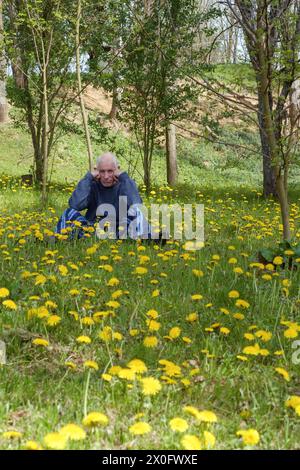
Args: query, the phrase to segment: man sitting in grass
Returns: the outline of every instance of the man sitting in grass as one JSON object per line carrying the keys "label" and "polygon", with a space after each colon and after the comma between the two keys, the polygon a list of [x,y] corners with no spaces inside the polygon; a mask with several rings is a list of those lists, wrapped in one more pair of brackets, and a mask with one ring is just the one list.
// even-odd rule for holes
{"label": "man sitting in grass", "polygon": [[[120,167],[117,159],[114,154],[107,152],[100,156],[97,161],[93,171],[89,172],[80,180],[69,201],[69,208],[65,210],[60,219],[55,230],[56,234],[64,234],[71,232],[70,237],[73,239],[75,232],[80,239],[89,231],[89,227],[94,225],[98,216],[103,216],[110,221],[107,212],[115,213],[115,226],[112,228],[116,238],[127,238],[127,234],[130,238],[157,238],[154,233],[151,237],[151,228],[138,206],[142,201],[135,182],[131,179],[125,171],[120,171]],[[81,215],[80,211],[87,209],[85,216]],[[107,206],[108,211],[104,210]],[[124,200],[126,205],[124,209]]]}

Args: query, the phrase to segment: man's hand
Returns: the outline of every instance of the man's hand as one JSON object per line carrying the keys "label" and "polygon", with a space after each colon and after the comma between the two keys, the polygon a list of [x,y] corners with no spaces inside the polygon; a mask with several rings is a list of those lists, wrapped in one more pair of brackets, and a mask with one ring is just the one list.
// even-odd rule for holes
{"label": "man's hand", "polygon": [[96,181],[100,181],[100,174],[96,166],[95,166],[93,170],[92,169],[91,173],[93,177]]}
{"label": "man's hand", "polygon": [[114,181],[116,184],[119,180],[119,177],[121,173],[122,173],[124,172],[120,170],[120,167],[117,167],[114,172]]}

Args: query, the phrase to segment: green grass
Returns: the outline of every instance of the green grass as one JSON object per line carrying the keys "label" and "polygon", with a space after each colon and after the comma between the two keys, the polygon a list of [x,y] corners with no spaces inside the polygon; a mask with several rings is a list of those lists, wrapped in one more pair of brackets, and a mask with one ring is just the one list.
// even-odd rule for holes
{"label": "green grass", "polygon": [[[280,449],[299,448],[299,417],[293,409],[284,406],[288,396],[300,394],[299,365],[292,362],[294,340],[283,336],[287,328],[281,321],[299,322],[300,301],[299,270],[285,272],[276,267],[269,281],[262,277],[266,272],[251,266],[260,248],[276,244],[280,239],[278,203],[261,199],[261,178],[257,170],[254,175],[245,164],[235,169],[232,164],[221,165],[219,154],[212,148],[194,147],[183,141],[179,156],[180,184],[172,193],[164,186],[164,161],[160,150],[156,152],[153,181],[156,194],[144,198],[146,203],[161,201],[205,203],[205,248],[195,252],[187,252],[181,241],[172,241],[163,248],[145,245],[142,252],[136,242],[97,241],[93,238],[72,242],[60,242],[53,246],[35,239],[36,231],[52,230],[76,182],[86,170],[84,145],[76,136],[70,136],[64,142],[57,159],[47,207],[40,207],[40,194],[31,188],[21,188],[18,175],[28,172],[29,163],[15,164],[22,152],[26,155],[30,148],[27,136],[9,127],[1,134],[9,137],[1,141],[0,194],[0,288],[7,288],[18,309],[12,311],[0,302],[0,337],[7,345],[7,364],[0,367],[0,448],[5,449],[23,448],[31,438],[42,445],[45,434],[58,430],[67,423],[80,424],[86,412],[97,411],[107,414],[109,426],[87,430],[86,440],[66,444],[68,448],[95,449],[183,449],[181,441],[184,434],[196,435],[203,442],[205,429],[215,434],[217,449],[239,449],[244,447],[236,432],[240,429],[256,429],[261,436],[257,448]],[[134,357],[144,361],[148,369],[144,376],[159,378],[162,388],[155,396],[144,396],[139,378],[131,382],[114,375],[110,382],[103,380],[102,373],[107,373],[113,364],[124,368]],[[62,318],[57,326],[47,326],[47,318],[28,317],[28,310],[43,306],[49,300],[57,305],[48,312]],[[202,423],[182,410],[185,405],[215,412],[218,423]],[[161,359],[167,359],[180,367],[180,375],[169,378],[169,384],[163,377]],[[133,436],[128,429],[137,420],[151,424],[151,432],[142,436]],[[190,426],[185,433],[171,431],[169,421],[175,417],[185,418]],[[122,335],[120,340],[102,341],[98,335],[106,325]],[[149,309],[157,310],[160,329],[150,332],[146,322]],[[263,329],[273,335],[267,343],[255,336],[255,341],[247,340],[243,334]],[[247,356],[242,350],[256,341],[269,355]],[[250,303],[248,308],[237,307],[227,293],[237,289],[241,298]],[[85,325],[83,319],[108,310],[114,312],[93,325]],[[194,163],[200,149],[212,163],[210,169]],[[291,193],[291,209],[296,217],[299,212],[299,190]],[[107,307],[113,291],[122,290],[118,308]],[[148,335],[158,338],[157,348],[146,348],[142,342]],[[2,438],[2,432],[12,430],[22,432],[20,440]],[[36,336],[48,339],[49,347],[36,346],[31,342]],[[181,328],[180,336],[172,340],[165,338],[174,326]],[[83,363],[87,360],[96,360],[99,370],[85,369]],[[80,335],[88,335],[93,342],[84,346],[75,340]],[[280,366],[290,372],[289,382],[274,370]],[[299,218],[294,218],[294,240],[300,239]],[[133,274],[141,262],[149,270],[143,275]],[[118,145],[130,149],[130,140],[119,136]],[[45,276],[45,284],[35,284],[39,273]],[[106,286],[113,276],[120,281],[116,286]],[[192,323],[185,319],[193,311],[198,318]],[[290,280],[289,292],[284,291],[283,279]],[[62,265],[69,269],[64,277],[58,268]],[[77,366],[73,371],[65,365],[69,360]],[[192,294],[202,294],[203,300],[192,300]],[[194,270],[203,270],[203,277],[196,277]],[[87,249],[95,245],[96,253],[88,254]],[[71,296],[70,289],[78,289],[79,295]],[[106,264],[112,266],[112,273],[102,267]],[[233,316],[238,312],[244,315],[243,320]],[[137,337],[130,334],[132,329],[138,329]],[[220,327],[228,328],[228,335],[221,332]],[[237,266],[243,271],[239,274],[233,271]],[[238,355],[245,356],[248,360],[237,359]],[[281,356],[274,354],[278,350],[284,351]],[[9,143],[13,138],[15,143],[13,149]],[[24,270],[32,274],[24,278]],[[159,296],[151,296],[157,288]],[[69,312],[77,312],[78,320]]]}

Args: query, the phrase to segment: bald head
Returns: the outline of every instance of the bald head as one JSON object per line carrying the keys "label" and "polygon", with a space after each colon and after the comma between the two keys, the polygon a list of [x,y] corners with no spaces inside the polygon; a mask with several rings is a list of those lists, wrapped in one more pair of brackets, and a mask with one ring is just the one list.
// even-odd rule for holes
{"label": "bald head", "polygon": [[97,168],[98,168],[101,163],[104,162],[110,162],[114,164],[117,168],[119,165],[119,163],[116,156],[111,152],[105,152],[97,158],[96,164]]}
{"label": "bald head", "polygon": [[118,161],[115,155],[110,152],[106,152],[97,158],[96,167],[99,173],[99,178],[102,185],[106,187],[112,187],[115,183],[115,173],[118,169],[119,165]]}

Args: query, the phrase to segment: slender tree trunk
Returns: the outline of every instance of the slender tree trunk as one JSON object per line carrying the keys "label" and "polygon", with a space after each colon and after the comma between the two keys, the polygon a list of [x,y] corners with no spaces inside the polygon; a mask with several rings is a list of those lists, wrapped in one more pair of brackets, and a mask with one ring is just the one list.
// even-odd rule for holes
{"label": "slender tree trunk", "polygon": [[109,115],[109,119],[111,120],[116,119],[118,113],[119,107],[119,91],[117,86],[114,86],[113,90],[112,105]]}
{"label": "slender tree trunk", "polygon": [[280,205],[281,213],[283,228],[283,236],[284,240],[291,241],[291,235],[289,217],[289,208],[287,192],[287,184],[285,180],[285,175],[286,174],[282,175],[278,166],[276,169],[277,176],[276,177],[276,186]]}
{"label": "slender tree trunk", "polygon": [[11,1],[13,2],[9,2],[8,11],[10,22],[10,28],[13,34],[14,38],[13,40],[14,44],[15,53],[15,57],[11,64],[12,68],[13,75],[17,88],[24,89],[26,88],[26,76],[24,73],[24,66],[22,58],[22,52],[18,46],[16,37],[17,37],[16,15],[17,17],[15,2]]}
{"label": "slender tree trunk", "polygon": [[262,101],[263,101],[262,93],[259,91],[258,96],[259,100],[258,115],[259,128],[261,144],[263,160],[263,191],[264,197],[275,196],[277,195],[276,184],[276,179],[272,162],[271,156],[266,127],[265,125],[263,107]]}
{"label": "slender tree trunk", "polygon": [[48,146],[49,132],[49,118],[48,101],[47,66],[44,60],[43,69],[43,84],[44,106],[44,118],[43,141],[43,147],[42,152],[43,156],[42,169],[43,167],[42,182],[42,200],[44,204],[46,202],[47,192],[47,186],[48,164],[48,158],[49,150]]}
{"label": "slender tree trunk", "polygon": [[88,119],[85,106],[82,89],[81,73],[80,62],[80,32],[81,10],[81,0],[77,0],[77,8],[76,31],[76,67],[77,77],[78,91],[83,122],[85,132],[88,154],[90,171],[92,170],[93,164],[93,156],[92,147],[89,129],[88,124]]}
{"label": "slender tree trunk", "polygon": [[177,168],[176,149],[176,129],[174,124],[170,124],[166,129],[166,146],[167,168],[167,181],[170,186],[175,186],[177,180],[178,172]]}
{"label": "slender tree trunk", "polygon": [[258,41],[258,55],[260,68],[258,77],[259,79],[259,85],[258,89],[261,99],[262,113],[265,133],[270,153],[272,167],[275,174],[276,190],[279,201],[283,227],[283,238],[290,241],[291,237],[289,218],[288,196],[285,187],[284,177],[279,154],[279,143],[276,138],[275,125],[272,114],[269,92],[269,85],[271,77],[268,76],[268,59],[264,52],[264,43]]}
{"label": "slender tree trunk", "polygon": [[[0,49],[0,123],[5,123],[8,119],[8,112],[6,94],[6,62],[3,51]],[[0,0],[0,47],[3,47],[1,46],[3,35],[3,27],[2,4],[2,0]]]}

